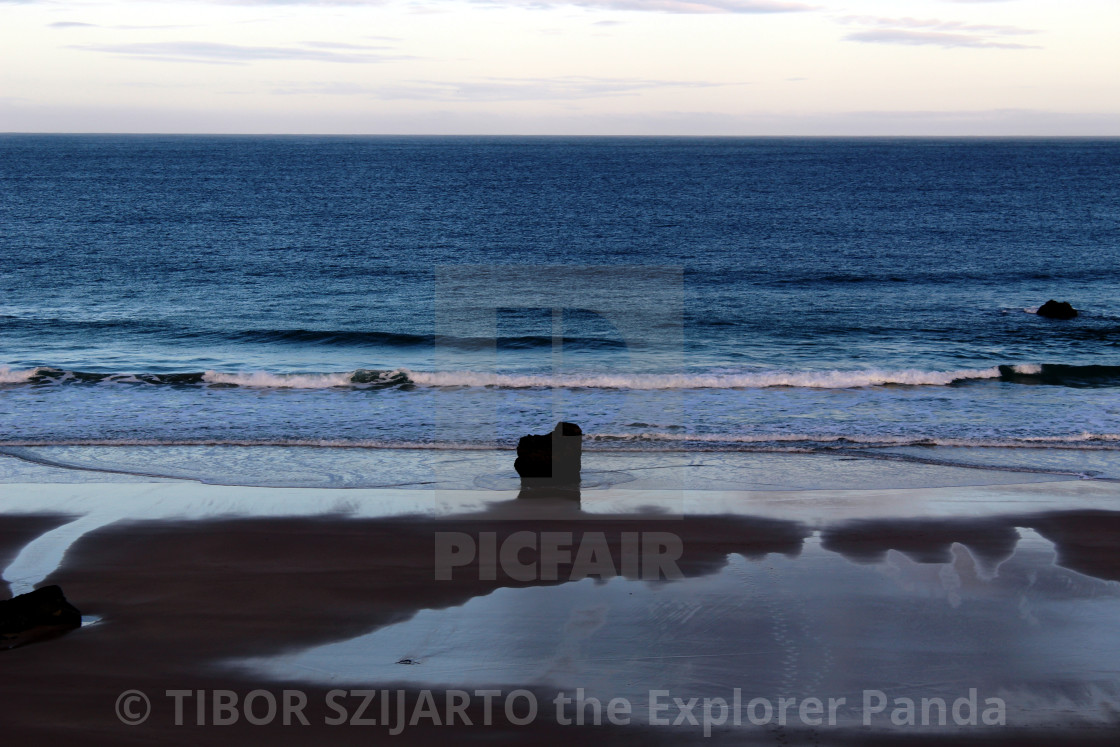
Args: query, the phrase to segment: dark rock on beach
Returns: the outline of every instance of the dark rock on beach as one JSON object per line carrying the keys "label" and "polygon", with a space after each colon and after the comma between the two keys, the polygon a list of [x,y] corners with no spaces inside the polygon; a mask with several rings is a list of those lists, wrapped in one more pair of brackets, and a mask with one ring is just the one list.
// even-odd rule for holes
{"label": "dark rock on beach", "polygon": [[582,431],[578,425],[560,421],[551,433],[543,435],[526,435],[519,440],[514,467],[521,478],[523,487],[579,486],[580,481],[582,438]]}
{"label": "dark rock on beach", "polygon": [[1078,312],[1067,302],[1060,302],[1050,299],[1037,310],[1037,315],[1047,318],[1056,319],[1071,319],[1078,316]]}
{"label": "dark rock on beach", "polygon": [[81,612],[68,602],[59,586],[50,585],[7,600],[0,601],[0,649],[10,649],[33,641],[51,637],[81,626]]}

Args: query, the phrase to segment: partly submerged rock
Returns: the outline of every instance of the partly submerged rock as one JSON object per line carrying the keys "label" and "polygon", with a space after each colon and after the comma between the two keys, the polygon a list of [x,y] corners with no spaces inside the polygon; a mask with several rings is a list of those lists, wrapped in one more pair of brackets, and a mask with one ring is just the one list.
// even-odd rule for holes
{"label": "partly submerged rock", "polygon": [[37,640],[51,637],[81,626],[81,612],[67,601],[60,587],[52,584],[8,600],[0,601],[0,649],[9,649]]}
{"label": "partly submerged rock", "polygon": [[1047,318],[1056,319],[1071,319],[1078,316],[1078,312],[1067,302],[1058,302],[1051,298],[1037,310],[1037,315]]}
{"label": "partly submerged rock", "polygon": [[514,468],[522,479],[522,486],[527,488],[567,486],[578,487],[580,482],[582,438],[582,431],[578,425],[560,421],[551,433],[543,435],[526,435],[519,440]]}

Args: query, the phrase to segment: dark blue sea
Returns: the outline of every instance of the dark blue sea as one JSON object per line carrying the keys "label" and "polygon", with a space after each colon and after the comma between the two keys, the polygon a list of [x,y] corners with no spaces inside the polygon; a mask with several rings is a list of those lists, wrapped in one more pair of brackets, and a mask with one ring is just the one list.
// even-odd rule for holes
{"label": "dark blue sea", "polygon": [[[1102,452],[1120,450],[1120,140],[501,138],[57,136],[0,135],[0,448],[76,445],[240,445],[470,449],[513,446],[519,436],[570,419],[584,427],[588,450],[877,452],[920,457],[934,447],[969,459],[1095,473]],[[1050,298],[1072,302],[1081,315],[1066,322],[1033,313]]]}

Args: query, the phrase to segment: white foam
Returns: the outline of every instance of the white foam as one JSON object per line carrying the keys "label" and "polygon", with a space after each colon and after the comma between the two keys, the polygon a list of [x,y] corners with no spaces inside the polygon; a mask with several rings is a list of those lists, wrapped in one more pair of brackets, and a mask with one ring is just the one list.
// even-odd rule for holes
{"label": "white foam", "polygon": [[14,384],[25,383],[37,374],[40,368],[36,368],[21,370],[13,370],[7,366],[0,366],[0,384]]}
{"label": "white foam", "polygon": [[[256,388],[317,389],[403,383],[403,378],[418,386],[441,387],[492,387],[514,389],[541,388],[570,388],[636,390],[730,389],[752,389],[772,387],[843,389],[888,385],[941,386],[964,380],[993,379],[1001,377],[999,366],[982,369],[962,369],[943,371],[912,369],[885,369],[798,371],[761,371],[734,373],[646,374],[599,373],[577,374],[507,374],[478,371],[411,371],[407,369],[380,371],[371,379],[369,371],[282,374],[265,371],[223,372],[208,370],[201,376],[204,383]],[[25,383],[45,369],[12,370],[8,367],[0,367],[0,384]],[[118,374],[105,377],[107,381],[121,383],[143,383],[133,374]],[[1011,368],[1022,374],[1036,374],[1042,371],[1038,364],[1019,364]],[[72,372],[66,372],[55,382],[63,382],[75,377]]]}
{"label": "white foam", "polygon": [[1018,364],[1011,367],[1014,372],[1025,375],[1036,375],[1042,373],[1042,366],[1039,364]]}
{"label": "white foam", "polygon": [[1085,431],[1077,434],[1055,437],[1040,436],[1036,437],[1023,437],[1017,440],[1024,442],[1051,441],[1058,441],[1064,443],[1079,443],[1093,441],[1115,441],[1120,440],[1120,434],[1110,433],[1095,433]]}
{"label": "white foam", "polygon": [[355,372],[319,374],[275,374],[263,371],[228,373],[206,371],[203,375],[203,381],[209,383],[235,385],[244,387],[314,389],[350,386]]}
{"label": "white foam", "polygon": [[794,372],[774,371],[731,374],[574,374],[567,375],[504,374],[462,371],[434,372],[405,372],[413,383],[429,386],[462,386],[516,388],[546,388],[551,387],[644,390],[683,389],[723,389],[780,387],[821,388],[850,388],[885,385],[946,385],[959,380],[997,378],[1001,375],[998,366],[984,369],[962,369],[949,371],[899,370],[870,369],[849,371],[839,370]]}

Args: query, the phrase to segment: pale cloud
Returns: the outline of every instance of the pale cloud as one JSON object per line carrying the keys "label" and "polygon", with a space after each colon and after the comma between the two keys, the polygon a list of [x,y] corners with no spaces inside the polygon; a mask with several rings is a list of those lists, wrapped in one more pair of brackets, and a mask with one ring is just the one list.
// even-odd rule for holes
{"label": "pale cloud", "polygon": [[73,49],[105,53],[150,61],[184,62],[222,64],[245,64],[261,61],[289,60],[338,63],[373,63],[407,59],[405,56],[384,54],[383,47],[363,47],[356,45],[325,42],[306,42],[298,46],[252,46],[200,41],[159,42],[71,45]]}
{"label": "pale cloud", "polygon": [[[529,9],[544,10],[565,7],[576,7],[597,10],[654,13],[687,14],[757,14],[790,13],[818,10],[818,6],[790,0],[470,0],[474,5],[498,7],[517,7]],[[294,6],[305,5],[328,6],[380,6],[403,4],[402,0],[212,0],[215,4],[236,5],[279,5]],[[42,0],[0,0],[0,4],[4,3],[45,4]],[[437,2],[415,4],[417,9],[435,9]]]}
{"label": "pale cloud", "polygon": [[366,86],[349,83],[329,83],[314,85],[292,85],[275,88],[272,93],[284,95],[320,95],[365,96],[383,100],[411,100],[461,102],[572,100],[637,95],[650,90],[670,88],[709,88],[724,85],[743,85],[739,84],[718,84],[695,81],[677,81],[631,78],[601,78],[582,76],[564,76],[551,78],[506,78],[492,77],[456,82],[434,81],[409,81],[398,84],[378,86]]}
{"label": "pale cloud", "polygon": [[[813,5],[787,0],[470,0],[477,5],[524,7],[528,9],[546,9],[562,7],[577,7],[616,11],[650,12],[684,14],[737,14],[798,12],[816,9]],[[393,4],[393,0],[218,0],[227,4],[256,5],[327,5],[350,6],[370,5],[377,6]],[[437,3],[431,2],[422,5],[428,8],[434,7]]]}
{"label": "pale cloud", "polygon": [[168,24],[154,25],[106,25],[81,22],[62,21],[48,24],[48,28],[63,29],[90,28],[101,29],[124,30],[159,30],[193,28],[197,28],[199,25]]}
{"label": "pale cloud", "polygon": [[946,21],[938,19],[920,19],[909,17],[845,16],[838,19],[842,22],[865,25],[873,25],[882,27],[924,29],[951,32],[980,33],[989,33],[1003,35],[1022,35],[1038,33],[1037,31],[1009,25],[973,24],[957,21]]}
{"label": "pale cloud", "polygon": [[348,50],[359,50],[363,52],[373,50],[382,50],[389,48],[382,45],[363,45],[350,43],[330,41],[304,41],[303,45],[314,48]]}
{"label": "pale cloud", "polygon": [[656,12],[686,14],[737,13],[776,13],[799,12],[815,9],[807,4],[777,0],[485,0],[494,4],[515,5],[536,8],[546,8],[566,5],[590,8],[624,11]]}
{"label": "pale cloud", "polygon": [[1038,46],[995,41],[973,35],[930,31],[918,31],[902,29],[875,29],[847,34],[844,38],[850,41],[912,45],[932,45],[947,48],[962,47],[985,48],[1018,49],[1040,48]]}
{"label": "pale cloud", "polygon": [[937,19],[895,18],[872,16],[844,16],[837,19],[842,24],[864,26],[862,30],[851,32],[843,37],[849,41],[910,45],[938,46],[944,48],[960,48],[1037,49],[1039,46],[1006,40],[1005,37],[1018,37],[1038,33],[1034,30],[1007,25],[973,24],[957,21],[948,21]]}

